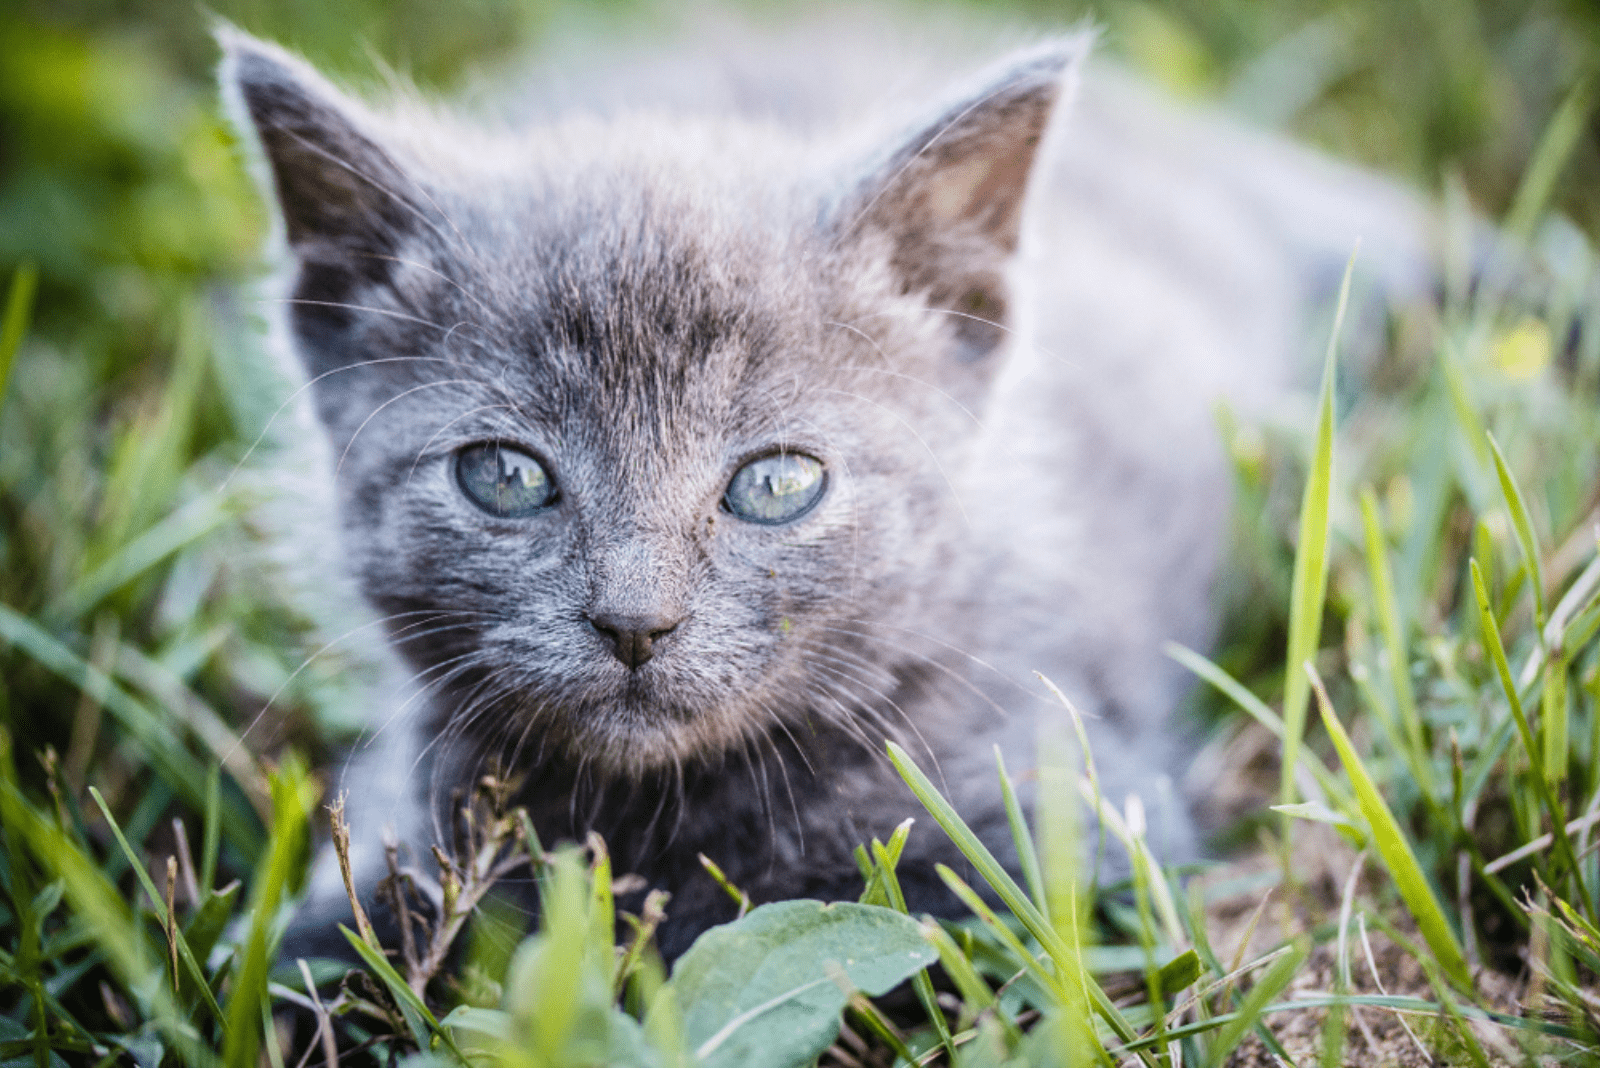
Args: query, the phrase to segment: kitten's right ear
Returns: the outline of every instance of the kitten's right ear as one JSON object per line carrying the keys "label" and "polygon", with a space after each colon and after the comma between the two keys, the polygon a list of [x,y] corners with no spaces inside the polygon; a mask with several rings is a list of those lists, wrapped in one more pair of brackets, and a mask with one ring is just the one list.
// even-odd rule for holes
{"label": "kitten's right ear", "polygon": [[931,307],[951,314],[963,362],[975,362],[1003,340],[1010,300],[1006,284],[1007,266],[1018,250],[1029,186],[1056,108],[1073,83],[1092,39],[1083,33],[1024,51],[891,143],[833,209],[839,243],[874,234],[889,238],[890,266],[906,292],[923,293]]}
{"label": "kitten's right ear", "polygon": [[384,254],[393,252],[398,236],[422,215],[408,177],[368,130],[374,124],[363,108],[340,93],[308,64],[277,47],[231,27],[222,26],[215,32],[224,54],[220,76],[223,92],[241,127],[253,137],[268,164],[290,247],[303,257],[318,245],[349,251]]}

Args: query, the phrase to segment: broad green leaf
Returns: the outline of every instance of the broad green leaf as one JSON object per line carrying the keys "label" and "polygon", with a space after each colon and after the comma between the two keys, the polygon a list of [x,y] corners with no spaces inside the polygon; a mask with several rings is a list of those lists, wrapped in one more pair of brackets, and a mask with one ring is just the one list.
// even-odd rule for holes
{"label": "broad green leaf", "polygon": [[439,1021],[441,1027],[453,1028],[508,1041],[512,1035],[511,1017],[506,1011],[463,1005],[458,1006]]}
{"label": "broad green leaf", "polygon": [[776,1068],[811,1064],[835,1039],[848,996],[830,972],[830,965],[855,988],[869,995],[883,994],[938,959],[937,951],[924,940],[918,922],[899,912],[867,905],[796,900],[759,906],[744,917],[706,932],[677,963],[668,985],[681,1016],[684,1033],[699,1062],[708,1068],[754,1065]]}
{"label": "broad green leaf", "polygon": [[1175,994],[1197,981],[1203,970],[1203,965],[1197,952],[1193,949],[1188,949],[1161,967],[1160,972],[1161,989],[1168,994]]}

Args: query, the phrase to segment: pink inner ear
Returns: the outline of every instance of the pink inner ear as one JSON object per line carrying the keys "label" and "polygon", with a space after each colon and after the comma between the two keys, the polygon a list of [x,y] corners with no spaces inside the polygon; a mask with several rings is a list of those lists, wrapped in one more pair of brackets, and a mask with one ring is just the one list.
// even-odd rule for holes
{"label": "pink inner ear", "polygon": [[990,174],[995,168],[994,161],[978,158],[954,166],[944,167],[930,184],[927,200],[928,211],[938,223],[953,223],[974,213],[985,190],[991,191],[994,184]]}
{"label": "pink inner ear", "polygon": [[[1022,139],[997,139],[985,145],[974,158],[940,167],[928,183],[925,204],[935,226],[954,227],[968,222],[988,233],[997,244],[1009,248],[1014,246],[1018,235],[1020,218],[1019,202],[1025,191],[1034,154],[1015,142]],[[1030,148],[1039,138],[1027,137]]]}

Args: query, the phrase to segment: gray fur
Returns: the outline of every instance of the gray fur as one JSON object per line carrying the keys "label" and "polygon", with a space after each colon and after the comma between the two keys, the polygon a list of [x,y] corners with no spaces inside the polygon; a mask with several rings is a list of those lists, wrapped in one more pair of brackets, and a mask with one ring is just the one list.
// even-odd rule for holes
{"label": "gray fur", "polygon": [[[352,771],[352,815],[370,880],[378,829],[389,821],[414,850],[444,828],[452,795],[492,761],[527,776],[523,798],[547,841],[601,830],[618,865],[675,894],[661,944],[671,956],[732,908],[695,860],[704,851],[756,899],[858,894],[852,847],[922,812],[883,758],[883,740],[897,739],[943,782],[974,827],[1003,855],[1008,841],[990,756],[997,743],[1015,772],[1033,767],[1036,737],[1062,718],[1031,672],[1049,675],[1084,709],[1107,796],[1143,795],[1169,858],[1193,856],[1196,842],[1183,806],[1159,795],[1182,755],[1170,714],[1185,684],[1158,649],[1166,638],[1204,647],[1229,488],[1211,417],[1219,399],[1260,415],[1295,383],[1308,322],[1359,235],[1380,246],[1371,261],[1389,288],[1415,286],[1424,260],[1421,215],[1407,195],[1293,150],[1166,109],[1107,75],[1065,109],[1089,42],[1079,35],[1024,50],[887,133],[793,133],[746,115],[630,112],[499,129],[458,125],[413,102],[382,112],[354,103],[283,51],[227,33],[224,83],[261,150],[295,264],[285,320],[326,435],[347,561],[413,681],[375,715],[383,729]],[[558,482],[559,503],[527,520],[496,520],[466,501],[451,472],[457,449],[500,440],[538,456]],[[819,506],[789,526],[747,524],[719,506],[730,477],[750,458],[780,447],[821,458],[829,485]],[[602,611],[678,621],[637,668],[621,663],[590,619]],[[901,868],[913,909],[949,910],[930,862],[957,859],[934,828],[920,827]],[[323,864],[309,923],[330,924],[340,893]]]}

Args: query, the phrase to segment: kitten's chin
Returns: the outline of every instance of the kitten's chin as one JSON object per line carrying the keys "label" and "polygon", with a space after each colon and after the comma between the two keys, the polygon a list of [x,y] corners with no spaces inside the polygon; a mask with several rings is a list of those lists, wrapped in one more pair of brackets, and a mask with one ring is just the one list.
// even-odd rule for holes
{"label": "kitten's chin", "polygon": [[569,709],[557,730],[568,760],[586,765],[612,778],[626,778],[697,763],[716,762],[727,753],[745,746],[760,728],[761,717],[738,702],[667,702],[657,694],[652,699],[636,692],[620,694],[608,701],[588,701],[582,709]]}
{"label": "kitten's chin", "polygon": [[598,722],[591,720],[570,733],[567,744],[570,755],[590,764],[611,777],[630,778],[656,771],[717,760],[724,754],[745,744],[755,731],[749,718],[729,711],[702,712],[681,716],[643,709],[616,710]]}

